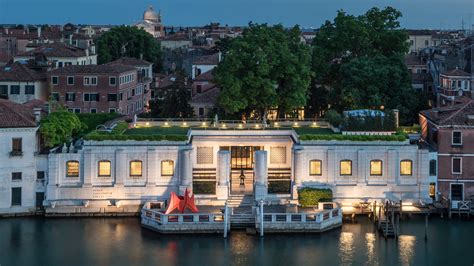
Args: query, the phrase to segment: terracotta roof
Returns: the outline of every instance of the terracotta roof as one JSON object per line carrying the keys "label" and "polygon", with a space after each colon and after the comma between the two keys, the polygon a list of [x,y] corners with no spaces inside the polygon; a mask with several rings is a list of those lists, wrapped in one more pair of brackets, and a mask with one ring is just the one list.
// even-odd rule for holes
{"label": "terracotta roof", "polygon": [[77,47],[68,45],[64,43],[56,42],[52,43],[46,44],[34,49],[27,52],[20,53],[16,56],[33,56],[38,53],[42,53],[48,57],[81,57],[86,56],[86,52],[84,49]]}
{"label": "terracotta roof", "polygon": [[9,62],[13,59],[13,56],[9,53],[6,51],[0,51],[0,62],[8,63]]}
{"label": "terracotta roof", "polygon": [[19,81],[23,82],[38,81],[46,80],[46,74],[42,73],[29,68],[27,62],[16,62],[14,63],[0,68],[0,81]]}
{"label": "terracotta roof", "polygon": [[123,57],[113,61],[106,64],[111,65],[115,65],[120,64],[130,66],[140,67],[141,66],[145,66],[147,67],[153,64],[147,61],[135,58],[129,57]]}
{"label": "terracotta roof", "polygon": [[26,104],[20,104],[4,99],[0,99],[0,128],[7,128],[30,127],[37,127],[34,114],[33,107]]}
{"label": "terracotta roof", "polygon": [[209,55],[201,56],[195,59],[193,63],[195,65],[217,65],[219,62],[219,53]]}
{"label": "terracotta roof", "polygon": [[137,71],[134,67],[121,64],[112,65],[110,64],[105,64],[103,65],[73,65],[55,69],[54,69],[48,73],[53,74],[120,74],[126,72],[133,71]]}
{"label": "terracotta roof", "polygon": [[196,95],[192,97],[191,102],[191,104],[204,104],[215,105],[217,101],[217,97],[218,97],[220,91],[219,87],[215,86],[214,87],[202,93]]}
{"label": "terracotta roof", "polygon": [[426,110],[421,112],[421,114],[439,126],[474,126],[474,119],[471,117],[474,116],[474,100],[466,99],[466,102],[459,104]]}
{"label": "terracotta roof", "polygon": [[198,76],[193,80],[195,81],[212,81],[213,79],[213,70],[208,70],[210,71],[207,71]]}
{"label": "terracotta roof", "polygon": [[450,70],[442,73],[442,75],[449,76],[469,76],[467,77],[471,76],[470,74],[464,71],[457,68],[456,69]]}

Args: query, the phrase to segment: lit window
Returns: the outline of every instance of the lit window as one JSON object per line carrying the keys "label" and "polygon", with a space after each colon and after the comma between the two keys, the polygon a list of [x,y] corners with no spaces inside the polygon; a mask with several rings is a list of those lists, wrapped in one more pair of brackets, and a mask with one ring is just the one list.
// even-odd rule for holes
{"label": "lit window", "polygon": [[111,176],[111,162],[106,160],[102,161],[99,161],[98,164],[98,176],[103,177],[107,177]]}
{"label": "lit window", "polygon": [[131,161],[130,164],[130,176],[142,176],[142,161]]}
{"label": "lit window", "polygon": [[412,164],[413,164],[411,160],[402,160],[400,163],[400,175],[412,175]]}
{"label": "lit window", "polygon": [[372,160],[370,163],[370,175],[374,176],[381,175],[382,175],[382,161],[380,160]]}
{"label": "lit window", "polygon": [[173,176],[174,172],[174,162],[171,160],[165,160],[161,162],[161,175],[164,176]]}
{"label": "lit window", "polygon": [[310,175],[322,175],[322,165],[321,160],[311,160],[310,163]]}
{"label": "lit window", "polygon": [[67,161],[66,164],[66,176],[69,177],[78,177],[79,175],[79,162],[77,161]]}
{"label": "lit window", "polygon": [[340,175],[352,175],[352,161],[348,160],[341,160],[340,163]]}

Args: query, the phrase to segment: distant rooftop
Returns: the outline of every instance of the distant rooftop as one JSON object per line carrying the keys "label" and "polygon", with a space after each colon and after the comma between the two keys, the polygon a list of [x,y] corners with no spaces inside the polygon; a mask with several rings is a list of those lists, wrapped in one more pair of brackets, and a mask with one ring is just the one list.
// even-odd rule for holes
{"label": "distant rooftop", "polygon": [[67,66],[60,68],[54,69],[48,73],[55,74],[120,74],[125,72],[136,71],[135,67],[120,64],[114,65],[104,64],[106,65],[73,65]]}
{"label": "distant rooftop", "polygon": [[52,43],[46,44],[32,50],[25,52],[17,54],[17,56],[34,56],[39,53],[43,54],[47,57],[62,57],[71,58],[82,57],[86,56],[86,50],[84,49],[59,42]]}
{"label": "distant rooftop", "polygon": [[129,66],[140,67],[147,67],[151,65],[152,63],[149,62],[144,60],[131,57],[123,57],[113,61],[106,64],[109,65],[115,65],[120,64]]}

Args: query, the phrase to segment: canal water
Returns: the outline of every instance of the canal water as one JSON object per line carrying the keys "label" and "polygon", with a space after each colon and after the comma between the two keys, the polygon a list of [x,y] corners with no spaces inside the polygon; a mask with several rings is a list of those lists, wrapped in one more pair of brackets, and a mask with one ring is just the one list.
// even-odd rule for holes
{"label": "canal water", "polygon": [[276,235],[266,235],[262,238],[255,235],[248,235],[243,231],[232,231],[227,240],[221,235],[163,235],[141,228],[138,218],[18,218],[0,219],[0,266],[37,265],[195,265],[429,265],[474,265],[474,222],[456,218],[450,220],[434,217],[430,220],[428,230],[428,241],[424,239],[425,231],[424,218],[416,217],[401,222],[401,234],[398,240],[381,238],[366,217],[358,217],[356,223],[345,223],[342,228],[320,234]]}

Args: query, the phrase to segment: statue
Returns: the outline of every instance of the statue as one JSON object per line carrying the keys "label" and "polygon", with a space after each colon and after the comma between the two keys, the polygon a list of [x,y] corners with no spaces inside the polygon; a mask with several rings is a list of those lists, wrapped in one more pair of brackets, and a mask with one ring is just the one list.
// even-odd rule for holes
{"label": "statue", "polygon": [[187,208],[193,212],[194,213],[195,213],[199,212],[198,208],[195,205],[194,196],[193,194],[190,198],[189,193],[190,193],[187,188],[186,188],[184,196],[178,196],[175,192],[171,192],[170,202],[165,214],[169,214],[175,210],[176,208],[180,213],[184,213],[184,210]]}

